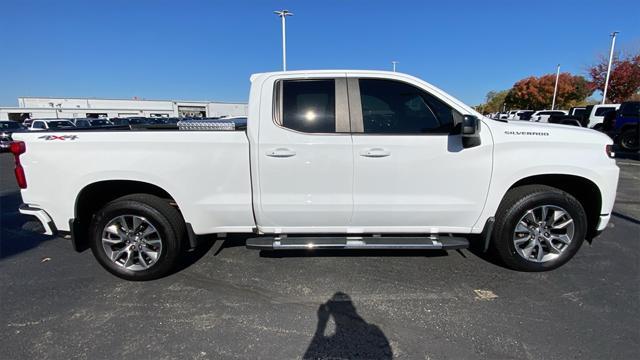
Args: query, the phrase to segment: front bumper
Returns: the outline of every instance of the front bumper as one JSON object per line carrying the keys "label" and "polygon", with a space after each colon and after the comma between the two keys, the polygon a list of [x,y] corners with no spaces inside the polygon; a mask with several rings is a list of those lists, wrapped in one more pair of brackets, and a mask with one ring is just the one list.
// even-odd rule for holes
{"label": "front bumper", "polygon": [[600,215],[600,216],[597,228],[596,230],[600,232],[604,230],[609,222],[611,217],[611,214],[608,214],[604,215]]}
{"label": "front bumper", "polygon": [[45,235],[54,235],[57,231],[56,227],[53,221],[49,215],[43,210],[38,208],[32,207],[27,204],[23,204],[19,206],[19,211],[21,214],[33,216],[37,218],[43,226]]}

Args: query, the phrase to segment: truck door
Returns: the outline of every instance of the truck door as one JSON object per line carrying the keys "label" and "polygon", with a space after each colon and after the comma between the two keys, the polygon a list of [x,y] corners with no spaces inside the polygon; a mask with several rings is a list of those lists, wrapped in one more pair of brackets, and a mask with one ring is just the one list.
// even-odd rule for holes
{"label": "truck door", "polygon": [[479,218],[487,196],[492,166],[492,141],[488,129],[480,129],[482,145],[471,148],[462,148],[461,136],[455,133],[455,124],[462,116],[448,101],[428,92],[420,85],[402,79],[348,78],[348,88],[353,132],[354,184],[354,212],[352,226],[366,232],[467,232]]}
{"label": "truck door", "polygon": [[352,213],[353,159],[346,89],[346,79],[343,74],[309,79],[280,79],[274,83],[273,98],[274,107],[272,117],[265,119],[261,114],[257,157],[258,161],[259,209],[256,213],[256,219],[261,231],[268,233],[277,233],[345,231],[351,219]]}

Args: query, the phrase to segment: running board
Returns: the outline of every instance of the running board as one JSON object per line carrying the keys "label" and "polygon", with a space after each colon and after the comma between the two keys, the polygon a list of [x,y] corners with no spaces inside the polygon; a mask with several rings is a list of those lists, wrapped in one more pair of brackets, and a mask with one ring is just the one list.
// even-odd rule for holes
{"label": "running board", "polygon": [[358,236],[340,237],[320,237],[316,236],[294,237],[281,236],[275,237],[260,237],[250,238],[246,240],[246,247],[249,249],[264,250],[291,250],[314,249],[384,249],[389,250],[412,249],[449,250],[468,248],[469,244],[468,240],[462,237],[440,236],[433,235],[429,237],[404,237],[400,236],[378,237],[362,237]]}

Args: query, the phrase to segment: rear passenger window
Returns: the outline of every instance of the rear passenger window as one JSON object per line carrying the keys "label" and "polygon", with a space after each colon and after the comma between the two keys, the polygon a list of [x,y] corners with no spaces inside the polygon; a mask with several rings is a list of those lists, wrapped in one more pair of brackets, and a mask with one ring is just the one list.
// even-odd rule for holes
{"label": "rear passenger window", "polygon": [[307,133],[333,133],[336,131],[335,98],[335,80],[331,79],[321,80],[285,80],[281,82],[280,91],[281,102],[280,117],[278,121],[281,126],[294,130]]}
{"label": "rear passenger window", "polygon": [[32,127],[36,129],[44,129],[46,128],[44,123],[42,122],[35,122]]}
{"label": "rear passenger window", "polygon": [[449,134],[453,128],[455,110],[436,98],[420,89],[408,84],[396,81],[377,79],[360,79],[359,81],[362,109],[364,133],[393,134]]}

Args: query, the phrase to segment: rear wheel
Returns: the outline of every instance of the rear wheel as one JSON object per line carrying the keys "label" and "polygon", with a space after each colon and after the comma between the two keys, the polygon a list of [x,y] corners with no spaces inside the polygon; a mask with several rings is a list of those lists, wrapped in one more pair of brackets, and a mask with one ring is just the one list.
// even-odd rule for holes
{"label": "rear wheel", "polygon": [[492,245],[503,262],[509,267],[515,270],[526,271],[545,271],[559,267],[571,259],[577,252],[584,240],[587,227],[586,214],[581,204],[570,194],[553,187],[541,185],[528,185],[512,189],[508,192],[500,206],[496,215],[496,223],[492,237]]}
{"label": "rear wheel", "polygon": [[635,151],[639,150],[639,132],[635,129],[627,129],[622,132],[619,138],[619,144],[622,149],[629,151]]}
{"label": "rear wheel", "polygon": [[170,274],[177,265],[186,234],[185,224],[179,212],[165,200],[148,194],[136,194],[122,197],[110,202],[98,211],[91,224],[91,248],[94,255],[100,264],[111,273],[126,280],[148,280],[158,278]]}

